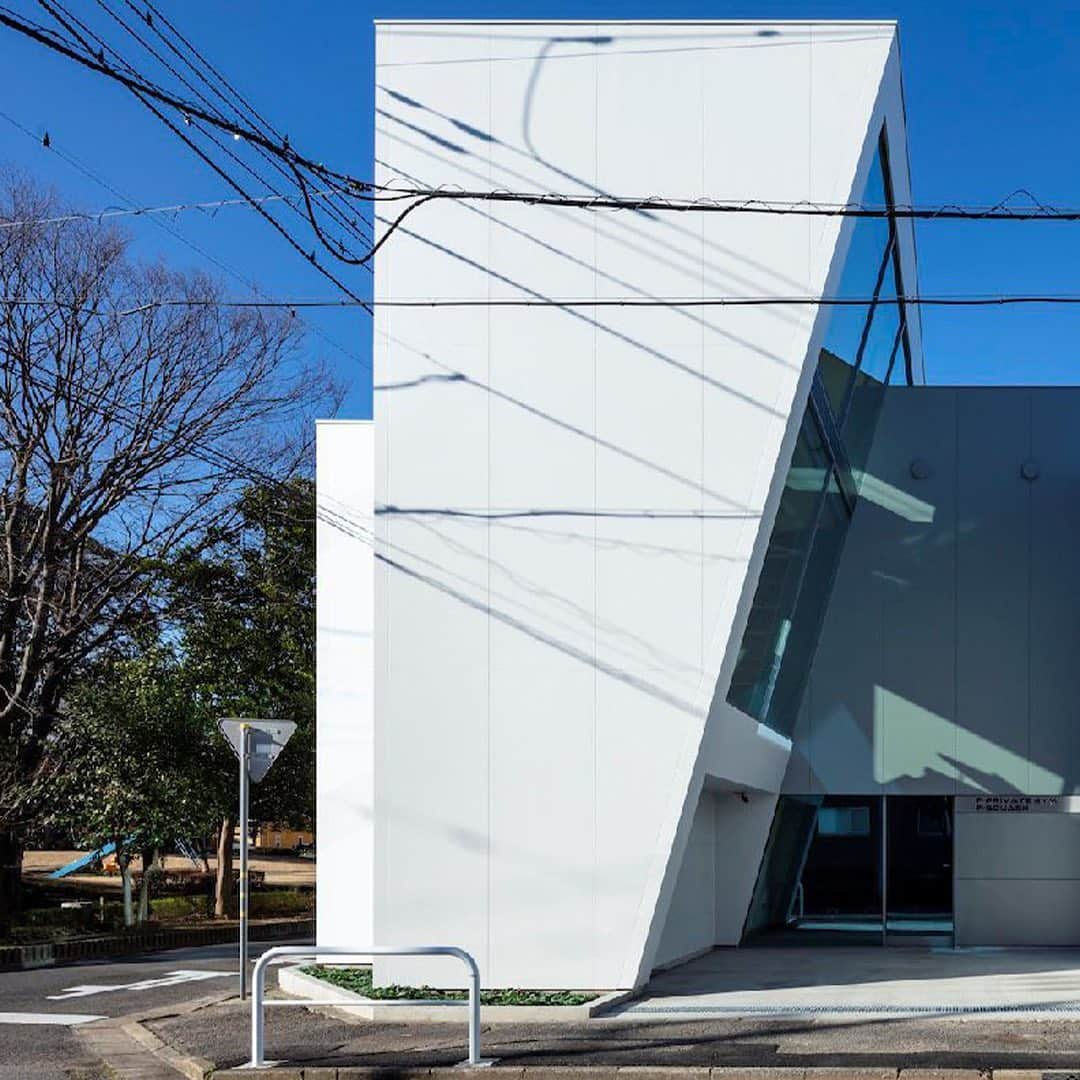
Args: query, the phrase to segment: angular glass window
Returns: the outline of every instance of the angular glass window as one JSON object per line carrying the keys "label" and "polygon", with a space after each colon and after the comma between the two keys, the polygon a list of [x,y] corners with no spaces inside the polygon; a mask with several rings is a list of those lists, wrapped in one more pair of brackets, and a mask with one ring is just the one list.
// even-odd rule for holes
{"label": "angular glass window", "polygon": [[862,354],[862,363],[854,374],[846,413],[842,421],[842,437],[856,484],[860,485],[868,461],[873,438],[884,397],[884,388],[897,344],[900,315],[898,305],[878,303],[874,308]]}
{"label": "angular glass window", "polygon": [[[828,330],[818,360],[813,389],[801,426],[728,693],[728,702],[784,735],[792,733],[878,419],[886,384],[907,381],[909,369],[895,226],[891,215],[855,217],[837,297],[867,302],[832,306],[828,312]],[[884,137],[882,133],[861,202],[873,208],[892,207]]]}
{"label": "angular glass window", "polygon": [[808,410],[803,420],[767,550],[728,696],[729,702],[756,718],[765,720],[781,674],[815,530],[821,494],[833,470],[818,426]]}
{"label": "angular glass window", "polygon": [[[877,294],[884,264],[888,263],[891,226],[888,217],[858,217],[851,222],[851,234],[840,282],[834,293],[841,300],[869,300]],[[827,312],[828,325],[822,351],[843,362],[843,367],[833,366],[822,374],[833,412],[838,416],[842,415],[852,372],[858,362],[860,348],[872,309],[869,302],[864,304],[837,304]],[[887,192],[880,151],[875,155],[861,202],[875,209],[888,206]]]}

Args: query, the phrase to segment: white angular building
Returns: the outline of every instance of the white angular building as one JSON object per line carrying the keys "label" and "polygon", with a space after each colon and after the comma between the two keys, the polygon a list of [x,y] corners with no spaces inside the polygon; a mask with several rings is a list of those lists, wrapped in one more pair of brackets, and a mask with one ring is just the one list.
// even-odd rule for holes
{"label": "white angular building", "polygon": [[[319,943],[456,943],[477,957],[486,986],[605,989],[638,986],[656,968],[814,914],[870,925],[875,902],[888,919],[888,798],[931,797],[939,803],[894,805],[893,822],[917,812],[920,836],[959,836],[966,809],[983,848],[1004,816],[980,816],[967,794],[1063,795],[1063,774],[1015,770],[994,786],[994,735],[972,734],[982,780],[965,771],[958,713],[883,680],[877,659],[895,605],[870,552],[896,553],[917,603],[903,618],[931,618],[930,649],[899,625],[895,656],[956,689],[961,604],[943,588],[944,561],[923,581],[910,557],[913,542],[960,545],[963,533],[926,492],[956,481],[957,392],[924,388],[918,314],[902,300],[917,289],[913,231],[905,218],[580,208],[476,200],[434,200],[411,212],[375,256],[374,423],[328,423],[319,430]],[[520,23],[387,22],[377,24],[376,183],[397,187],[819,204],[910,204],[898,33],[891,22]],[[812,852],[845,835],[872,853],[866,897],[829,898],[814,884],[840,863]],[[949,854],[949,920],[959,940],[1001,940],[1008,922],[961,931],[961,908],[987,910],[990,869],[972,864],[962,886]],[[461,974],[440,961],[385,960],[379,979],[454,985]],[[378,203],[380,236],[408,202]],[[946,630],[930,609],[949,594],[953,621]],[[722,298],[804,299],[798,303],[716,304]],[[1080,821],[1045,802],[1059,829]],[[1013,396],[1000,407],[1019,416],[1028,405]],[[997,447],[996,428],[969,433]]]}

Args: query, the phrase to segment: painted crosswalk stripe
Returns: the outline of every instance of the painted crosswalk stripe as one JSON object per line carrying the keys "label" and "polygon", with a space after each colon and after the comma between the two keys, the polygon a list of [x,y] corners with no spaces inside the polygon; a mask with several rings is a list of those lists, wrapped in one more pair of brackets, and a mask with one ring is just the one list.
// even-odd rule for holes
{"label": "painted crosswalk stripe", "polygon": [[30,1013],[0,1012],[0,1024],[17,1025],[49,1025],[76,1026],[103,1019],[101,1015],[57,1013]]}

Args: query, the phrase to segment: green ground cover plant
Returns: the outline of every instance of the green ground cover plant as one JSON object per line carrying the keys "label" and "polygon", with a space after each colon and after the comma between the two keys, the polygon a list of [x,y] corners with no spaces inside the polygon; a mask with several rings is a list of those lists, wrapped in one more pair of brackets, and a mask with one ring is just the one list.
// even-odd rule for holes
{"label": "green ground cover plant", "polygon": [[[302,968],[303,972],[336,986],[376,1000],[415,1000],[464,1001],[468,999],[468,991],[438,989],[426,986],[415,987],[395,985],[380,987],[373,986],[371,967],[332,967],[315,965]],[[545,1006],[579,1006],[595,1000],[598,995],[564,990],[540,990],[494,989],[481,992],[481,1005]]]}

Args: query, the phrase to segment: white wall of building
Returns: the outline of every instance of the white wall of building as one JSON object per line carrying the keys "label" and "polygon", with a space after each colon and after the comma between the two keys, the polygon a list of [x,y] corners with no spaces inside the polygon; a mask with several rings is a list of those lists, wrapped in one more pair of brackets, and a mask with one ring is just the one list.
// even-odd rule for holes
{"label": "white wall of building", "polygon": [[317,853],[316,929],[318,944],[350,946],[375,943],[373,896],[374,846],[374,798],[373,619],[373,424],[360,421],[320,421],[316,429],[316,554],[317,566],[316,625]]}
{"label": "white wall of building", "polygon": [[[482,302],[466,308],[379,307],[375,330],[376,672],[375,927],[378,941],[447,941],[472,951],[488,985],[611,987],[638,984],[665,950],[660,943],[686,850],[705,783],[716,777],[771,807],[789,747],[723,701],[825,324],[813,307],[579,307],[580,300],[823,294],[838,280],[851,219],[729,214],[594,213],[508,204],[433,201],[409,216],[376,257],[376,297],[383,302],[452,298]],[[897,201],[909,200],[897,50],[893,24],[380,23],[377,32],[377,181],[386,185],[845,202],[861,190],[882,121],[888,121]],[[743,829],[726,830],[715,855],[731,895],[749,897],[769,817],[766,809]],[[461,980],[456,971],[427,960],[380,963],[378,977],[446,984]],[[722,941],[742,919],[733,909],[712,923]],[[506,308],[488,302],[523,298],[570,303]],[[379,203],[380,233],[403,204]]]}
{"label": "white wall of building", "polygon": [[751,866],[756,873],[770,829],[778,795],[772,792],[731,789],[711,782],[701,791],[653,964],[654,968],[679,962],[719,945],[736,945],[740,942],[756,876],[742,869]]}

